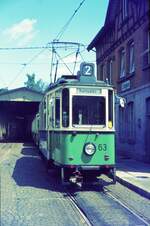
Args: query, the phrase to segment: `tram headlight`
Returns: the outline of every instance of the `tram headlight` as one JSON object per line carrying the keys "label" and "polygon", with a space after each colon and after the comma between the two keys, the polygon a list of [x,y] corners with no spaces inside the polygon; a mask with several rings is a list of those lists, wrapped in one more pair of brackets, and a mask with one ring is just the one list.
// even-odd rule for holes
{"label": "tram headlight", "polygon": [[84,147],[84,151],[86,154],[91,156],[92,155],[96,152],[96,148],[94,144],[92,143],[86,143]]}

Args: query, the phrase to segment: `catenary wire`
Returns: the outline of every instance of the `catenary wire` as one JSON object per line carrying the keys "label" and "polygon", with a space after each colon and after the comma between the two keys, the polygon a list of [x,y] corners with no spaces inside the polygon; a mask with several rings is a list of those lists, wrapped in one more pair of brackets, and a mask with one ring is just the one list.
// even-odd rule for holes
{"label": "catenary wire", "polygon": [[71,74],[72,74],[72,72],[65,62],[63,60],[60,55],[56,52],[56,54],[58,57],[63,63]]}
{"label": "catenary wire", "polygon": [[76,10],[75,10],[73,14],[62,28],[58,34],[57,35],[55,39],[53,40],[60,40],[58,39],[62,38],[62,36],[67,28],[68,28],[69,25],[76,14],[84,3],[86,1],[84,0],[82,1],[81,1],[79,5]]}
{"label": "catenary wire", "polygon": [[[16,80],[29,64],[31,64],[39,55],[43,53],[44,50],[45,52],[45,49],[49,48],[48,45],[49,44],[48,42],[46,46],[36,47],[29,47],[23,48],[23,47],[18,48],[12,47],[14,48],[0,48],[0,50],[15,50],[22,49],[20,50],[27,49],[42,49],[42,51],[41,51],[37,54],[32,57],[28,62],[23,65],[24,66],[17,74],[15,78],[14,80],[13,78],[13,82],[16,81]],[[68,27],[70,23],[81,7],[85,1],[86,0],[82,0],[84,1],[81,1],[79,5],[67,22],[62,28],[54,40],[58,40],[57,41],[61,38],[65,31]],[[65,64],[69,71],[71,70],[67,67],[67,65]],[[12,81],[9,85],[8,83],[8,88],[10,85],[11,83],[12,85]],[[57,54],[61,60],[62,61],[61,57]]]}

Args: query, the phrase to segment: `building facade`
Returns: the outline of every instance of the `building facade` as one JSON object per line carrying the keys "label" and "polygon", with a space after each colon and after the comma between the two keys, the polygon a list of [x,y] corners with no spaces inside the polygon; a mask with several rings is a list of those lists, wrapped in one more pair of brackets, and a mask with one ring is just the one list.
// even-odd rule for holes
{"label": "building facade", "polygon": [[115,86],[118,93],[126,98],[127,102],[126,107],[123,109],[116,107],[116,129],[117,133],[116,140],[118,152],[126,156],[145,161],[150,162],[150,20],[149,22],[150,14],[150,9],[149,0],[110,0],[104,25],[97,35],[89,45],[87,50],[96,49],[97,73],[97,78],[100,80],[105,80]]}

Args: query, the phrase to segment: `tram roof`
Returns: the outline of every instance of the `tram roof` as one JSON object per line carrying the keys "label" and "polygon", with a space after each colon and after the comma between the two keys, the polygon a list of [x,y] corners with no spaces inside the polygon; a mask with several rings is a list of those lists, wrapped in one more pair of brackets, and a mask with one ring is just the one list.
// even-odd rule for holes
{"label": "tram roof", "polygon": [[81,77],[79,77],[75,75],[63,75],[62,77],[57,80],[57,82],[53,83],[51,83],[46,91],[47,92],[56,88],[59,87],[66,85],[73,86],[90,86],[94,87],[94,86],[98,87],[102,87],[109,88],[114,87],[108,83],[101,80],[99,80],[99,81],[94,78],[95,79],[86,79],[80,80]]}

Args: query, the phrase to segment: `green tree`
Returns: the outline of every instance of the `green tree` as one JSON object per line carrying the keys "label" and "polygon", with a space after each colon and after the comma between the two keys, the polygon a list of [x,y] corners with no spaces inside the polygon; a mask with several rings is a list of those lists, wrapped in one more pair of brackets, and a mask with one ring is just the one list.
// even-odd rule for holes
{"label": "green tree", "polygon": [[27,76],[27,80],[28,81],[24,82],[24,84],[26,87],[37,91],[44,92],[48,86],[45,82],[42,81],[42,79],[39,79],[37,82],[35,78],[36,77],[34,73],[32,75],[28,74],[25,76]]}
{"label": "green tree", "polygon": [[2,93],[8,91],[8,88],[0,88],[0,93]]}

